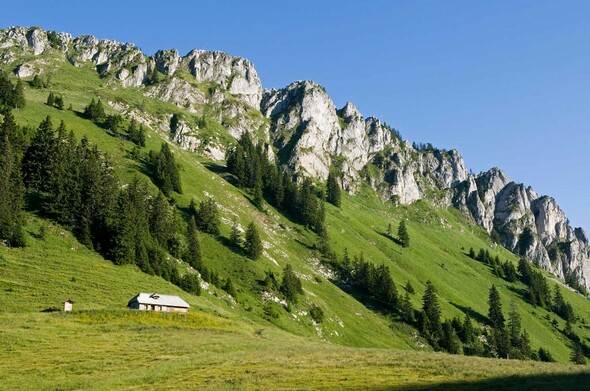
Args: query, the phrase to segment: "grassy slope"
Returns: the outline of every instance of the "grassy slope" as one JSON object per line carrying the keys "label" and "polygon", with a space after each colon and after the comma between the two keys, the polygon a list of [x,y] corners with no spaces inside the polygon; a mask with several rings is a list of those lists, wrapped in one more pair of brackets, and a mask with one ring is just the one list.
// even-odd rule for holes
{"label": "grassy slope", "polygon": [[[319,344],[316,330],[308,316],[285,313],[274,323],[284,329],[309,338],[305,340],[277,330],[264,320],[261,299],[252,289],[265,270],[279,271],[289,261],[302,274],[307,295],[294,314],[314,303],[325,309],[326,321],[319,327],[323,340],[358,347],[386,347],[413,349],[415,342],[403,326],[392,327],[388,319],[374,314],[319,275],[313,263],[313,252],[308,248],[316,240],[310,232],[284,218],[270,207],[265,215],[252,207],[246,195],[229,184],[217,173],[222,167],[175,148],[182,172],[185,194],[176,196],[177,204],[184,208],[192,197],[198,201],[211,194],[222,207],[224,226],[221,233],[227,238],[231,219],[235,219],[244,227],[254,218],[262,228],[266,251],[262,260],[252,261],[227,249],[222,242],[201,234],[205,263],[223,276],[232,276],[240,291],[240,304],[232,307],[221,292],[213,289],[199,298],[182,293],[196,311],[227,317],[246,330],[262,327],[273,335],[267,345],[256,342],[265,353],[253,359],[257,370],[271,376],[273,369],[281,372],[280,359],[271,359],[272,351],[287,341],[277,357],[299,351],[295,346],[306,346],[291,364],[295,368],[304,368],[304,355],[317,350],[321,357],[327,357],[344,354],[342,370],[350,372],[350,384],[363,384],[374,372],[363,373],[356,360],[381,367],[391,365],[388,357],[401,357],[401,352],[349,350],[331,345]],[[367,190],[354,197],[344,196],[342,210],[328,206],[328,227],[334,247],[340,255],[346,245],[351,255],[362,250],[368,260],[389,265],[399,286],[410,280],[418,292],[413,297],[414,305],[418,307],[425,280],[431,279],[439,290],[444,318],[461,314],[460,309],[485,317],[487,310],[487,292],[492,282],[500,287],[506,314],[511,298],[516,301],[534,346],[544,345],[561,361],[568,360],[569,350],[560,334],[545,318],[546,311],[527,305],[519,296],[520,284],[509,285],[493,276],[488,268],[464,256],[467,249],[485,247],[514,263],[517,259],[502,248],[492,248],[486,234],[465,220],[453,209],[437,209],[423,202],[401,208],[382,203]],[[131,340],[120,349],[136,349],[136,344],[154,339],[134,339],[135,320],[112,328],[108,325],[82,327],[77,318],[51,314],[13,314],[17,312],[34,312],[57,305],[67,297],[75,301],[77,310],[122,308],[130,297],[138,291],[159,291],[163,293],[181,293],[178,289],[158,278],[145,275],[131,267],[116,267],[80,246],[67,232],[61,237],[61,228],[31,216],[27,227],[30,246],[24,250],[0,249],[5,258],[0,267],[0,310],[0,322],[23,356],[34,352],[38,335],[48,335],[47,349],[57,349],[56,327],[63,323],[80,342],[80,348],[100,330],[108,330],[114,340]],[[58,111],[43,104],[49,91],[27,90],[28,106],[16,113],[20,122],[35,126],[48,114],[65,121],[80,136],[85,135],[110,154],[121,176],[127,180],[134,175],[145,176],[138,165],[124,157],[131,144],[108,135],[101,129],[69,111]],[[144,98],[137,92],[103,85],[92,69],[73,67],[66,63],[54,74],[52,90],[64,94],[66,108],[72,102],[74,110],[81,110],[94,94],[113,101],[117,94],[129,102],[146,102],[146,110],[154,114],[171,112],[171,105]],[[383,235],[389,221],[396,227],[401,218],[407,218],[413,245],[408,249],[402,249]],[[470,367],[467,363],[484,361],[453,357],[455,363],[468,366],[456,376],[445,373],[440,379],[453,380],[482,378],[504,374],[498,368],[477,376],[483,364]],[[586,300],[564,289],[565,298],[573,304],[577,314],[589,320],[589,306]],[[409,362],[407,367],[418,366],[427,371],[437,371],[441,355],[413,356],[430,363]],[[182,360],[182,354],[171,354],[161,344],[142,351],[141,357],[161,355],[171,361]],[[193,344],[189,331],[177,336],[177,327],[169,325],[161,329],[155,326],[154,333],[170,334],[189,345]],[[557,370],[562,368],[521,363],[510,365],[516,371]],[[190,364],[174,362],[167,371],[175,376],[187,368],[199,367],[190,359]],[[161,139],[150,131],[146,150],[159,148]],[[430,381],[437,379],[414,367],[400,382],[420,374]],[[154,385],[164,381],[159,376],[142,373],[141,380],[148,382],[155,376]],[[96,387],[108,388],[111,381],[107,371]],[[135,384],[138,375],[128,375],[119,385]],[[36,238],[41,224],[48,226],[45,240]],[[19,324],[35,323],[34,333],[21,330]],[[227,333],[227,343],[242,338],[242,333]],[[214,358],[213,349],[207,355],[209,364],[232,358]],[[85,355],[77,350],[72,356],[63,351],[65,361]],[[242,385],[263,380],[245,375]],[[585,339],[590,334],[578,325],[574,329]],[[88,364],[87,372],[94,373],[98,367]],[[187,381],[200,375],[190,370]],[[494,361],[493,367],[502,368],[503,362]],[[387,384],[399,384],[391,378],[386,378]],[[218,326],[205,333],[218,333]],[[234,360],[250,360],[239,355]]]}

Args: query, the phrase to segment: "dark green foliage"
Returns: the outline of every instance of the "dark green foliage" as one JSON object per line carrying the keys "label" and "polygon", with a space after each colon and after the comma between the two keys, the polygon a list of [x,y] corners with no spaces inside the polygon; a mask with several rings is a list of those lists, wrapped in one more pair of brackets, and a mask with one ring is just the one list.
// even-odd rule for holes
{"label": "dark green foliage", "polygon": [[192,294],[197,295],[197,296],[201,294],[200,280],[197,274],[187,273],[182,278],[180,283],[180,287],[185,291]]}
{"label": "dark green foliage", "polygon": [[14,88],[13,95],[13,107],[19,109],[17,108],[21,108],[25,107],[26,102],[25,98],[24,87],[22,80],[19,78]]}
{"label": "dark green foliage", "polygon": [[389,223],[387,229],[387,236],[391,238],[393,234],[392,225],[393,224]]}
{"label": "dark green foliage", "polygon": [[469,251],[469,257],[473,259],[477,259],[476,258],[475,252],[472,246]]}
{"label": "dark green foliage", "polygon": [[398,230],[398,239],[402,247],[409,247],[410,243],[410,239],[406,224],[404,220],[402,220],[399,225]]}
{"label": "dark green foliage", "polygon": [[377,267],[373,263],[365,261],[362,252],[359,257],[355,256],[355,260],[351,264],[346,252],[345,260],[341,264],[342,274],[351,278],[355,287],[364,291],[376,300],[382,303],[387,311],[391,313],[396,313],[399,309],[399,299],[396,286],[391,275],[389,268],[383,264]]}
{"label": "dark green foliage", "polygon": [[283,277],[281,285],[279,289],[289,303],[294,304],[298,303],[299,295],[303,294],[303,290],[301,280],[297,276],[294,271],[291,265],[287,264],[284,269],[283,273]]}
{"label": "dark green foliage", "polygon": [[49,115],[39,126],[32,139],[30,144],[25,153],[23,159],[23,175],[26,186],[35,190],[42,192],[47,192],[49,188],[48,180],[52,163],[56,156],[56,144],[53,127]]}
{"label": "dark green foliage", "polygon": [[313,184],[309,177],[300,184],[296,184],[287,173],[282,173],[275,163],[269,161],[265,146],[260,143],[255,146],[248,133],[244,133],[235,147],[228,150],[226,157],[228,171],[236,177],[236,185],[241,188],[252,188],[253,202],[261,211],[263,207],[263,200],[283,211],[295,221],[304,225],[318,233],[320,233],[324,226],[325,213],[322,206],[323,194]]}
{"label": "dark green foliage", "polygon": [[407,290],[400,304],[400,314],[402,318],[403,321],[411,325],[414,321],[414,309],[412,304],[410,300],[410,295],[408,291]]}
{"label": "dark green foliage", "polygon": [[234,221],[231,228],[230,237],[230,242],[232,246],[236,249],[240,249],[242,246],[242,236],[240,230],[238,229],[238,225],[236,221]]}
{"label": "dark green foliage", "polygon": [[441,348],[449,353],[454,354],[460,354],[461,350],[461,344],[458,336],[453,326],[451,321],[448,320],[443,323],[442,327],[443,331],[443,336],[440,342]]}
{"label": "dark green foliage", "polygon": [[53,107],[55,103],[55,96],[53,92],[50,92],[48,95],[46,102],[47,105]]}
{"label": "dark green foliage", "polygon": [[324,319],[324,313],[321,307],[314,305],[310,308],[309,313],[311,318],[317,323],[322,323]]}
{"label": "dark green foliage", "polygon": [[576,317],[574,313],[573,308],[570,303],[566,302],[563,297],[559,288],[556,284],[554,290],[553,308],[553,312],[555,313],[563,319],[569,322],[574,323],[576,322]]}
{"label": "dark green foliage", "polygon": [[504,316],[502,312],[502,307],[500,299],[499,293],[495,285],[492,285],[489,292],[488,304],[489,306],[488,314],[488,318],[493,328],[503,328],[505,320]]}
{"label": "dark green foliage", "polygon": [[232,278],[227,278],[222,288],[224,291],[236,299],[238,298],[238,293],[231,279]]}
{"label": "dark green foliage", "polygon": [[435,288],[430,279],[426,284],[426,290],[423,297],[423,304],[422,309],[423,315],[422,320],[422,324],[419,325],[422,333],[428,340],[432,346],[436,349],[440,347],[440,340],[442,337],[443,332],[440,319],[441,313]]}
{"label": "dark green foliage", "polygon": [[30,82],[31,87],[37,89],[42,89],[47,87],[46,82],[42,80],[42,79],[39,75],[35,75],[31,81]]}
{"label": "dark green foliage", "polygon": [[251,222],[248,227],[246,231],[245,238],[245,249],[246,253],[250,258],[254,259],[258,259],[262,254],[263,248],[261,239],[255,224]]}
{"label": "dark green foliage", "polygon": [[143,124],[137,125],[137,122],[133,119],[131,119],[130,123],[127,129],[127,136],[129,140],[135,144],[140,147],[145,147],[146,132]]}
{"label": "dark green foliage", "polygon": [[212,198],[208,198],[207,200],[200,203],[199,209],[196,216],[197,224],[200,230],[218,237],[220,230],[220,220],[218,208],[216,202]]}
{"label": "dark green foliage", "polygon": [[54,107],[58,109],[59,110],[63,110],[64,106],[64,104],[63,97],[60,95],[56,95],[54,99]]}
{"label": "dark green foliage", "polygon": [[187,244],[186,253],[184,258],[186,262],[194,268],[200,271],[202,269],[201,258],[201,253],[200,244],[198,238],[197,228],[194,216],[191,216],[188,224],[186,240]]}
{"label": "dark green foliage", "polygon": [[341,189],[335,174],[330,170],[327,181],[327,201],[337,207],[341,207]]}
{"label": "dark green foliage", "polygon": [[539,360],[543,362],[555,362],[555,360],[551,354],[548,350],[542,347],[540,347],[537,353]]}
{"label": "dark green foliage", "polygon": [[405,287],[406,292],[413,295],[415,292],[415,290],[410,281],[408,281]]}
{"label": "dark green foliage", "polygon": [[99,98],[96,102],[94,98],[93,98],[89,105],[86,106],[84,110],[84,117],[96,123],[102,123],[106,117],[103,105]]}
{"label": "dark green foliage", "polygon": [[24,88],[22,83],[19,78],[15,86],[11,81],[8,76],[4,71],[0,70],[0,107],[15,108],[19,108],[24,107],[25,103],[24,92]]}
{"label": "dark green foliage", "polygon": [[586,361],[583,350],[580,344],[574,343],[570,357],[570,361],[575,364],[578,365],[586,365]]}
{"label": "dark green foliage", "polygon": [[11,142],[15,137],[16,126],[12,115],[9,111],[0,126],[0,240],[5,240],[11,247],[25,247],[25,241],[22,227],[24,222],[22,211],[24,204],[24,187],[21,172],[20,154],[17,147]]}
{"label": "dark green foliage", "polygon": [[123,121],[123,119],[121,115],[117,114],[109,114],[111,115],[107,115],[103,124],[103,127],[108,130],[112,131],[114,134],[118,134],[118,130]]}
{"label": "dark green foliage", "polygon": [[579,282],[572,270],[570,270],[566,272],[565,279],[566,284],[585,296],[588,296],[588,292],[585,287],[581,284]]}
{"label": "dark green foliage", "polygon": [[528,227],[527,226],[519,236],[518,244],[519,254],[522,256],[526,255],[528,248],[532,245],[534,241],[534,238],[533,231]]}
{"label": "dark green foliage", "polygon": [[171,191],[175,191],[180,194],[182,193],[180,174],[174,157],[167,143],[162,143],[160,151],[157,155],[150,150],[149,158],[154,170],[154,181],[166,196],[170,196]]}
{"label": "dark green foliage", "polygon": [[512,300],[509,313],[508,330],[512,346],[519,346],[521,337],[521,319],[519,314],[516,309],[514,301]]}
{"label": "dark green foliage", "polygon": [[506,261],[506,262],[502,264],[502,268],[504,277],[507,281],[511,282],[515,282],[518,280],[518,276],[516,270],[514,266],[510,261]]}

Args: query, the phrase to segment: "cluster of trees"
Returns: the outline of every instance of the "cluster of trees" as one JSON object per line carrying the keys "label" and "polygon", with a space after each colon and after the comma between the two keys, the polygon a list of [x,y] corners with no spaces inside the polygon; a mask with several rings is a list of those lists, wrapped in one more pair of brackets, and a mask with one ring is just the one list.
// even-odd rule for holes
{"label": "cluster of trees", "polygon": [[171,150],[167,143],[162,143],[160,151],[157,153],[154,151],[149,151],[148,160],[151,166],[155,183],[166,196],[170,196],[171,192],[174,191],[180,194],[182,193],[182,188],[179,170]]}
{"label": "cluster of trees", "polygon": [[43,80],[37,73],[29,83],[32,88],[38,89],[49,88],[51,84],[51,79],[49,75]]}
{"label": "cluster of trees", "polygon": [[55,94],[52,92],[50,92],[47,99],[46,104],[49,106],[54,107],[60,110],[63,110],[64,106],[64,101],[62,96],[60,95]]}
{"label": "cluster of trees", "polygon": [[24,221],[22,210],[24,203],[24,186],[21,173],[22,147],[23,142],[22,131],[16,124],[13,116],[10,111],[7,111],[0,126],[0,240],[4,241],[7,245],[15,247],[25,247],[25,241],[23,229]]}
{"label": "cluster of trees", "polygon": [[384,265],[376,266],[372,262],[365,261],[363,253],[359,256],[355,256],[353,260],[350,259],[347,250],[345,250],[340,272],[342,277],[351,281],[353,286],[363,291],[374,299],[380,302],[389,313],[397,313],[399,310],[399,299],[397,289],[388,267]]}
{"label": "cluster of trees", "polygon": [[[228,169],[236,178],[238,187],[250,189],[254,203],[259,209],[263,208],[264,200],[287,214],[300,223],[319,233],[325,230],[324,191],[315,187],[311,179],[307,178],[300,184],[292,180],[290,175],[281,171],[277,165],[269,160],[262,143],[254,145],[248,133],[244,133],[236,147],[229,149],[226,156]],[[336,203],[339,196],[332,194],[333,199]]]}
{"label": "cluster of trees", "polygon": [[297,275],[291,265],[287,264],[283,270],[283,275],[281,283],[278,278],[273,272],[267,271],[265,278],[262,282],[262,285],[265,290],[279,294],[291,305],[297,304],[300,296],[304,294],[301,280]]}
{"label": "cluster of trees", "polygon": [[503,263],[500,260],[498,256],[492,257],[489,250],[480,249],[477,255],[473,248],[470,248],[469,253],[470,257],[491,267],[494,272],[497,276],[506,280],[510,282],[516,282],[518,279],[516,269],[513,264],[507,260]]}
{"label": "cluster of trees", "polygon": [[251,222],[248,226],[245,232],[245,237],[243,238],[236,222],[234,222],[231,229],[230,238],[230,242],[235,249],[243,250],[246,254],[246,255],[252,259],[258,259],[262,255],[263,249],[263,245],[257,228],[254,222]]}
{"label": "cluster of trees", "polygon": [[70,229],[80,242],[118,264],[136,264],[142,271],[160,276],[196,294],[200,292],[197,276],[188,273],[181,277],[175,264],[168,255],[184,259],[191,265],[198,266],[201,256],[195,221],[191,220],[188,225],[182,220],[162,192],[151,194],[146,183],[136,178],[128,185],[122,189],[107,156],[89,143],[87,139],[77,140],[72,131],[68,132],[63,121],[55,130],[49,116],[43,120],[28,143],[10,113],[6,113],[1,126],[0,136],[4,141],[0,145],[0,237],[13,245],[25,245],[22,233],[22,212],[25,187],[30,194],[31,206],[41,213]]}
{"label": "cluster of trees", "polygon": [[0,107],[9,108],[20,108],[24,107],[26,102],[25,97],[24,90],[24,86],[20,78],[19,78],[15,84],[13,84],[8,76],[4,71],[0,70]]}

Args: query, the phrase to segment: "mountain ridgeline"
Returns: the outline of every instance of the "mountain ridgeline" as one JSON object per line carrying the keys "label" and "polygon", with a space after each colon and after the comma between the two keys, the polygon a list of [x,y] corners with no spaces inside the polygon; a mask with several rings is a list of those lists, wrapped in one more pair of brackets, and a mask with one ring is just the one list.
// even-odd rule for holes
{"label": "mountain ridgeline", "polygon": [[331,172],[342,188],[354,194],[364,183],[368,184],[385,200],[404,205],[427,197],[441,207],[455,206],[488,232],[496,242],[563,279],[590,290],[590,249],[587,236],[581,228],[573,228],[553,197],[538,195],[532,188],[511,181],[506,173],[497,168],[478,174],[469,174],[458,151],[439,150],[430,145],[411,145],[394,129],[374,117],[365,118],[351,102],[338,110],[322,86],[310,81],[297,81],[282,89],[265,90],[251,62],[245,59],[214,51],[194,50],[181,57],[176,50],[162,50],[148,57],[137,46],[86,36],[74,38],[70,35],[34,28],[14,27],[0,31],[0,63],[9,64],[20,79],[40,75],[50,79],[52,64],[67,61],[76,66],[92,65],[106,84],[118,83],[124,87],[139,89],[143,95],[171,103],[199,119],[195,121],[179,112],[162,120],[122,101],[107,102],[111,107],[164,134],[184,149],[198,152],[215,160],[221,160],[243,134],[248,133],[254,141],[264,146],[264,153],[295,177],[326,180]]}

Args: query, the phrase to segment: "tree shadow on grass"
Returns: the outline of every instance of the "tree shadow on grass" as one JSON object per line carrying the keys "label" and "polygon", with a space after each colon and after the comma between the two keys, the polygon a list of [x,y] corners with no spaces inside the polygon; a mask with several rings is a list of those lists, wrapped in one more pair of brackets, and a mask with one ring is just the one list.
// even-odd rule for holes
{"label": "tree shadow on grass", "polygon": [[401,247],[403,247],[401,243],[396,237],[389,235],[385,232],[377,231],[379,230],[374,230],[374,232],[387,239],[393,242]]}
{"label": "tree shadow on grass", "polygon": [[489,323],[487,317],[474,310],[470,307],[463,306],[453,302],[449,303],[470,317],[478,322],[483,324],[487,324]]}
{"label": "tree shadow on grass", "polygon": [[471,390],[486,391],[499,390],[522,391],[529,391],[582,390],[590,390],[590,372],[567,374],[545,374],[522,376],[516,375],[493,378],[477,381],[461,381],[415,385],[404,385],[368,388],[371,390],[386,390],[415,391],[422,390],[426,391],[435,390],[445,390],[462,391]]}
{"label": "tree shadow on grass", "polygon": [[226,166],[218,164],[214,162],[202,162],[202,164],[206,169],[215,174],[216,174],[226,181],[232,185],[237,187],[238,185],[236,177],[229,172]]}

